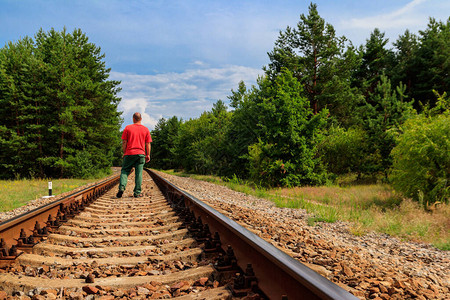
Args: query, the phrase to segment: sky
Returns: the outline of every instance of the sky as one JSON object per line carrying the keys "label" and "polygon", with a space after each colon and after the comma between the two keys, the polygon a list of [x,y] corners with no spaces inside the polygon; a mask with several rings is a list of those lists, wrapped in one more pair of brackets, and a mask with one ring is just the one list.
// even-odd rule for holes
{"label": "sky", "polygon": [[[79,27],[89,37],[89,41],[99,46],[104,54],[107,67],[111,68],[110,79],[120,81],[122,90],[119,95],[122,99],[119,106],[125,125],[132,123],[133,112],[141,112],[143,117],[142,123],[153,130],[159,119],[176,116],[185,120],[199,117],[202,112],[211,110],[213,103],[220,99],[227,104],[231,89],[237,90],[239,81],[243,80],[248,87],[256,83],[257,77],[263,74],[262,68],[269,63],[268,52],[272,51],[279,32],[285,30],[287,26],[294,27],[299,22],[301,13],[307,15],[310,1],[292,0],[168,0],[142,1],[128,0],[0,0],[0,48],[10,41],[16,41],[26,36],[33,37],[40,28],[46,31],[52,28],[59,31],[65,27],[70,32]],[[407,29],[414,33],[426,29],[430,17],[444,21],[450,17],[450,0],[316,0],[319,15],[334,27],[338,36],[345,36],[356,46],[363,44],[375,28],[379,28],[392,43]]]}

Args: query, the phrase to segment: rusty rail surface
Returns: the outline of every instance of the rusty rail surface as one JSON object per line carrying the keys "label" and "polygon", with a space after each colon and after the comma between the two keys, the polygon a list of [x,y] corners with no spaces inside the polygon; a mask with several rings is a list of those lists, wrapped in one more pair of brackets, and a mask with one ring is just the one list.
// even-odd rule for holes
{"label": "rusty rail surface", "polygon": [[254,274],[257,279],[258,288],[270,299],[341,299],[352,300],[359,299],[294,259],[249,231],[191,195],[175,186],[151,170],[146,170],[167,198],[174,206],[183,207],[191,213],[195,214],[195,218],[200,218],[202,223],[208,225],[211,232],[218,232],[222,245],[232,245],[239,268],[244,271],[249,264],[253,265]]}
{"label": "rusty rail surface", "polygon": [[82,210],[89,204],[114,186],[119,181],[120,173],[94,185],[68,195],[62,198],[7,220],[0,223],[0,264],[2,264],[13,261],[22,251],[29,252],[36,242],[47,235],[54,229]]}

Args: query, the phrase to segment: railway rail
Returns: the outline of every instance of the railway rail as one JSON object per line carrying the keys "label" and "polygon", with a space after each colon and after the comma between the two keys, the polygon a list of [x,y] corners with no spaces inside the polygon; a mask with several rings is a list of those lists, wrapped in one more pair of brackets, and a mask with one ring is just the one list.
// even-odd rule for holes
{"label": "railway rail", "polygon": [[[0,224],[1,247],[0,252],[0,290],[9,295],[16,296],[24,295],[38,299],[54,298],[58,297],[74,299],[87,297],[109,299],[135,298],[230,299],[358,299],[345,290],[324,278],[194,197],[183,191],[148,169],[144,176],[144,198],[134,198],[126,192],[123,198],[117,199],[115,195],[118,176]],[[131,186],[133,178],[129,176]]]}

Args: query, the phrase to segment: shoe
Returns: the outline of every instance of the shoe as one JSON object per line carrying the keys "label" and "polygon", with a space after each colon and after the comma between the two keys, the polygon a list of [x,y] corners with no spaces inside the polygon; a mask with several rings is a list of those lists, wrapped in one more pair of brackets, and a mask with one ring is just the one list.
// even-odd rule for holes
{"label": "shoe", "polygon": [[120,191],[120,189],[116,195],[117,198],[121,198],[123,194],[123,191]]}
{"label": "shoe", "polygon": [[142,193],[137,195],[135,194],[134,193],[134,198],[139,198],[144,196]]}

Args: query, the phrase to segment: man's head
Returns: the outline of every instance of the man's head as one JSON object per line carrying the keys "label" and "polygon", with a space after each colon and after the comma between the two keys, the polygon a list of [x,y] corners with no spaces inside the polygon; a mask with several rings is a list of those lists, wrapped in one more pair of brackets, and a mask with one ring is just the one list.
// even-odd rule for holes
{"label": "man's head", "polygon": [[136,123],[141,121],[142,119],[141,114],[137,112],[136,111],[133,115],[133,122]]}

